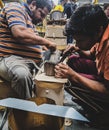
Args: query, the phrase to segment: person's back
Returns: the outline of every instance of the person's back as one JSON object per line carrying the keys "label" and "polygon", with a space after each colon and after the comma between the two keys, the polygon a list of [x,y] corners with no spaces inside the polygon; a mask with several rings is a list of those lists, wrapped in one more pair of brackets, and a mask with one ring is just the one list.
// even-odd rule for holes
{"label": "person's back", "polygon": [[[67,19],[69,19],[76,9],[77,6],[72,0],[68,0],[64,7],[64,14],[66,15]],[[67,35],[67,44],[69,44],[73,43],[73,39],[72,35]],[[67,20],[67,22],[68,22],[68,21]],[[66,22],[66,24],[67,24],[67,23]]]}
{"label": "person's back", "polygon": [[67,16],[67,19],[69,19],[74,12],[77,6],[74,2],[70,1],[69,1],[65,4],[64,9],[64,14],[68,15]]}

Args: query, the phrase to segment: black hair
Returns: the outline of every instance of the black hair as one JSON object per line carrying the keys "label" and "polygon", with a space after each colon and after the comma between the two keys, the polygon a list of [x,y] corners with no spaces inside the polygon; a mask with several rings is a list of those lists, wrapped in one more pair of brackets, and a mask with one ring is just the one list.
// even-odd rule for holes
{"label": "black hair", "polygon": [[48,0],[27,0],[27,4],[31,4],[32,2],[33,1],[37,2],[36,3],[37,8],[42,8],[42,10],[45,6],[47,8],[49,12],[51,11],[52,7],[51,1]]}
{"label": "black hair", "polygon": [[104,9],[105,10],[109,7],[109,3],[104,3],[104,7],[103,5]]}
{"label": "black hair", "polygon": [[102,26],[105,31],[105,27],[106,28],[108,24],[108,20],[103,10],[99,5],[86,4],[82,6],[77,9],[71,17],[65,28],[66,29],[66,33],[69,34],[73,35],[76,34],[81,34],[90,36],[94,36],[96,33],[100,31],[100,27]]}

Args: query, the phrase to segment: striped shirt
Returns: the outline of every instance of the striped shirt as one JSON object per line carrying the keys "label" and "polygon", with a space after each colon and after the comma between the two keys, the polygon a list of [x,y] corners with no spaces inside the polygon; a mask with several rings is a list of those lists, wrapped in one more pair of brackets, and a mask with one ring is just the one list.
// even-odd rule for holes
{"label": "striped shirt", "polygon": [[5,6],[0,13],[0,56],[13,55],[22,56],[20,57],[31,59],[35,61],[36,63],[40,63],[42,59],[41,46],[39,45],[28,45],[24,43],[20,43],[15,39],[13,37],[11,31],[11,27],[14,25],[20,25],[25,27],[29,29],[29,31],[34,32],[35,32],[35,28],[32,22],[31,15],[31,11],[29,9],[27,4],[21,4],[16,2],[12,2],[10,3],[5,5]]}

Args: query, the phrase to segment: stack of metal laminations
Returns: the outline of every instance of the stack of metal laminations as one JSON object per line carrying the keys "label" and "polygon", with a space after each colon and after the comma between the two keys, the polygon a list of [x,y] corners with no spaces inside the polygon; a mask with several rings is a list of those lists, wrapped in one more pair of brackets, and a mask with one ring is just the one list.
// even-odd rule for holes
{"label": "stack of metal laminations", "polygon": [[46,28],[46,34],[45,34],[47,39],[49,39],[51,41],[55,42],[57,45],[57,49],[62,50],[64,50],[67,44],[66,43],[66,36],[63,35],[63,33],[66,21],[62,12],[57,11],[53,11],[50,16],[50,20],[49,20],[47,25]]}

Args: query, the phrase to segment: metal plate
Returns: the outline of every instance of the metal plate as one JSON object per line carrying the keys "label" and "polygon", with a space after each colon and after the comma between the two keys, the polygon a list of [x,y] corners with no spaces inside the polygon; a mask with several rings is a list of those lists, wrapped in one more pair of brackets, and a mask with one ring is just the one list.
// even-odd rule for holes
{"label": "metal plate", "polygon": [[67,118],[75,120],[86,121],[84,122],[89,122],[88,119],[87,119],[74,109],[75,108],[64,106],[54,105],[48,104],[44,104],[37,106],[37,104],[32,101],[23,100],[21,99],[11,98],[8,98],[0,100],[0,105],[3,106],[16,109],[27,111],[32,112],[44,114],[55,116]]}

